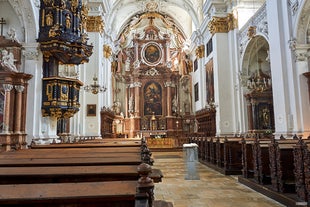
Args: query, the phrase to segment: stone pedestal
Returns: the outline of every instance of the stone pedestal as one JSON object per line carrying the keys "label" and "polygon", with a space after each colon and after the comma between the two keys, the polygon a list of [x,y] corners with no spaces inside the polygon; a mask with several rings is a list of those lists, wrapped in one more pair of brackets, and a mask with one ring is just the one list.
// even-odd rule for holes
{"label": "stone pedestal", "polygon": [[194,143],[189,143],[191,144],[183,144],[183,150],[187,168],[187,172],[185,176],[185,180],[199,180],[200,178],[196,168],[196,164],[198,160],[198,145]]}

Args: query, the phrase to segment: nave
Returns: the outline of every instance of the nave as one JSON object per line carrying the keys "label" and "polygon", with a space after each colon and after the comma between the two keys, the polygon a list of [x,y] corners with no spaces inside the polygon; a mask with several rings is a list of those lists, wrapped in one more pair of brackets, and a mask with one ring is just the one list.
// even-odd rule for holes
{"label": "nave", "polygon": [[186,172],[186,167],[183,156],[183,152],[180,151],[176,152],[153,152],[154,162],[154,168],[160,168],[164,176],[163,182],[155,184],[155,200],[164,200],[173,203],[173,207],[279,207],[284,206],[279,203],[239,183],[238,184],[237,176],[226,176],[200,163],[197,164],[198,171],[200,176],[200,180],[186,180],[184,179]]}

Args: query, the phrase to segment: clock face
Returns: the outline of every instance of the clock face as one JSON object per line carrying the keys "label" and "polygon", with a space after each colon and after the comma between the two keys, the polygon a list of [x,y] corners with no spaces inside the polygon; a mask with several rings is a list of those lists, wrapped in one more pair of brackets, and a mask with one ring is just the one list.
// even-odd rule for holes
{"label": "clock face", "polygon": [[157,43],[150,43],[146,45],[145,46],[142,51],[142,55],[146,64],[153,66],[158,64],[160,62],[162,54],[161,53],[161,49]]}

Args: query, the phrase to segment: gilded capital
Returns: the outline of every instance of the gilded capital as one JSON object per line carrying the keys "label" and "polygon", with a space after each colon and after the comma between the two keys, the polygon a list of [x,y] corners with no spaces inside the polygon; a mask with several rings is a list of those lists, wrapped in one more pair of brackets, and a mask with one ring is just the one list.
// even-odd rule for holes
{"label": "gilded capital", "polygon": [[208,24],[208,28],[211,34],[220,33],[227,33],[231,30],[233,30],[238,27],[238,22],[235,14],[230,13],[225,17],[212,17]]}
{"label": "gilded capital", "polygon": [[197,47],[196,50],[196,54],[197,58],[203,58],[205,54],[205,49],[204,45],[201,45]]}
{"label": "gilded capital", "polygon": [[90,32],[96,32],[103,33],[104,29],[104,24],[103,20],[101,16],[88,16],[87,19],[87,31]]}

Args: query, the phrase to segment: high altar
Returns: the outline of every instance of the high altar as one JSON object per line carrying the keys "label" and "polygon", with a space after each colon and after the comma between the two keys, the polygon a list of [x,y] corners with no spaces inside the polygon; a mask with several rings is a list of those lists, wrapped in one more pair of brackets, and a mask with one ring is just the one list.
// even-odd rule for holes
{"label": "high altar", "polygon": [[[192,70],[192,61],[188,55],[184,52],[184,36],[173,24],[169,19],[157,13],[150,13],[136,16],[125,29],[124,36],[119,37],[119,51],[113,56],[114,60],[112,63],[114,103],[112,109],[115,115],[113,122],[112,134],[116,136],[133,137],[141,136],[155,138],[180,137],[185,133],[189,133],[193,131],[194,120],[192,110],[191,78],[190,73]],[[139,29],[132,29],[139,27]]]}

